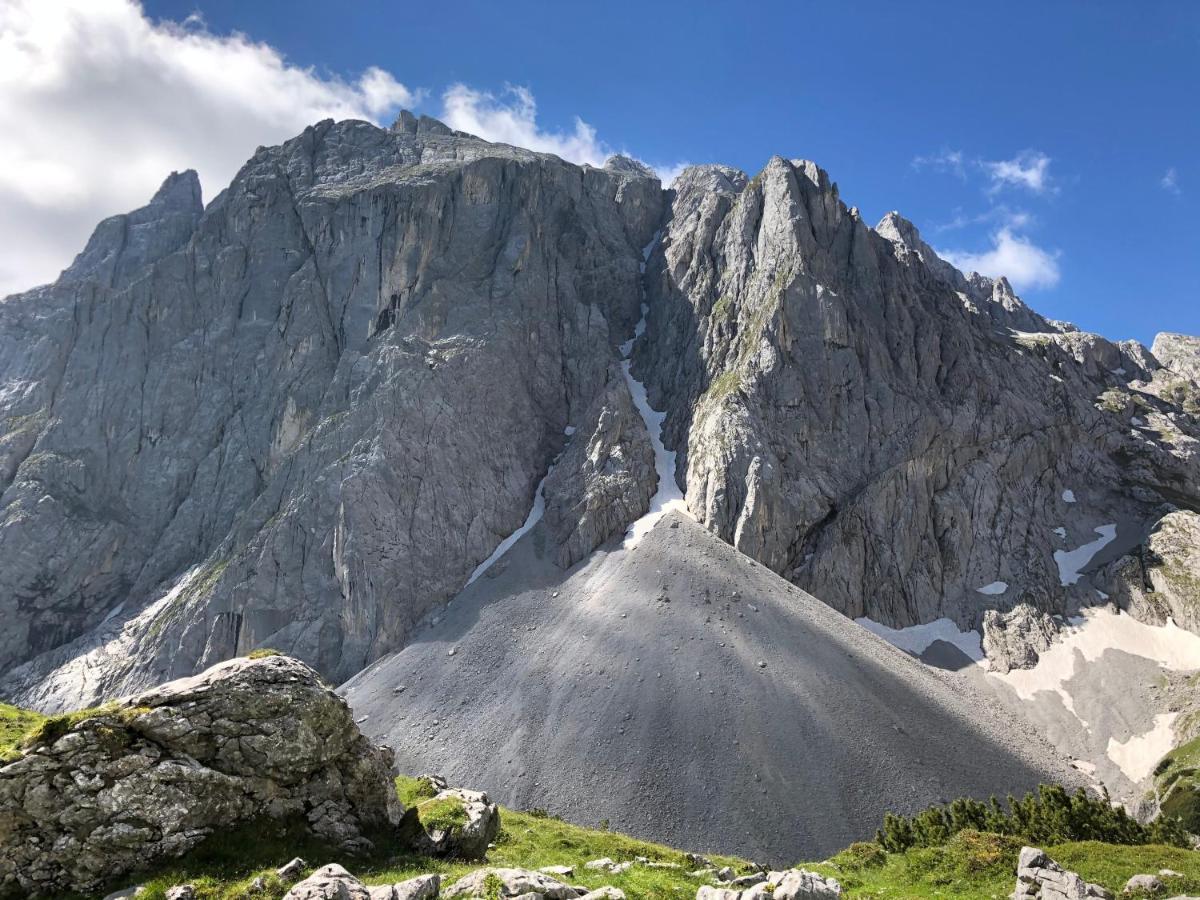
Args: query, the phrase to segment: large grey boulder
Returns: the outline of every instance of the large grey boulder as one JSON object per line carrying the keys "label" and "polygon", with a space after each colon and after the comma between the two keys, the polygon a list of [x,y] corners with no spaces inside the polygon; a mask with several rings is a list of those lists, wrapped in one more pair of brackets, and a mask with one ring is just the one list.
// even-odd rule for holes
{"label": "large grey boulder", "polygon": [[1048,649],[1061,629],[1060,622],[1028,603],[1021,603],[1008,612],[990,610],[984,613],[982,647],[993,671],[1003,674],[1013,669],[1026,669],[1035,666],[1041,653]]}
{"label": "large grey boulder", "polygon": [[307,666],[286,656],[229,660],[199,675],[173,682],[103,708],[69,727],[48,727],[45,738],[0,771],[0,892],[22,891],[36,895],[68,891],[90,892],[122,874],[191,849],[212,834],[249,821],[268,818],[304,821],[317,836],[353,852],[370,847],[368,834],[391,829],[403,814],[391,778],[392,751],[373,746],[359,731],[345,703]]}
{"label": "large grey boulder", "polygon": [[369,889],[339,864],[329,864],[318,869],[310,876],[292,887],[285,896],[283,900],[374,900]]}

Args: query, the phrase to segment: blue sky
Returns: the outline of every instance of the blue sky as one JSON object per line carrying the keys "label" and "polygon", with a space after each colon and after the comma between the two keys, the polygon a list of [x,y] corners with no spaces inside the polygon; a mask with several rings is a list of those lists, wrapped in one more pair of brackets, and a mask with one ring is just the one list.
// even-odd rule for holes
{"label": "blue sky", "polygon": [[[1040,311],[1114,338],[1135,337],[1148,343],[1159,329],[1200,333],[1200,219],[1190,209],[1200,192],[1200,2],[1012,2],[1004,4],[907,2],[711,4],[685,3],[422,3],[195,0],[146,0],[143,12],[156,27],[191,20],[184,28],[225,39],[235,31],[275,49],[285,62],[327,81],[354,84],[371,65],[390,73],[397,85],[377,98],[363,88],[358,97],[382,121],[396,98],[436,116],[448,109],[448,89],[490,128],[521,99],[505,86],[522,86],[536,102],[536,130],[562,146],[622,149],[665,169],[681,162],[725,162],[755,173],[772,154],[815,159],[839,183],[843,199],[873,221],[895,208],[916,223],[930,244],[965,264],[1011,268],[1023,296]],[[577,118],[596,132],[578,131]]]}

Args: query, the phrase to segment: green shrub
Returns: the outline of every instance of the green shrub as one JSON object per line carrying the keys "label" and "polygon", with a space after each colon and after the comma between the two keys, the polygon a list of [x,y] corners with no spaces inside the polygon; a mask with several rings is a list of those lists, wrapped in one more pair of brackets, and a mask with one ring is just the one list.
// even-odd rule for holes
{"label": "green shrub", "polygon": [[256,648],[247,654],[248,659],[254,660],[283,655],[280,651],[270,648]]}
{"label": "green shrub", "polygon": [[876,837],[877,843],[890,853],[942,845],[963,831],[989,832],[1037,845],[1093,840],[1126,845],[1158,843],[1182,847],[1188,845],[1186,832],[1178,819],[1163,817],[1148,825],[1141,824],[1127,814],[1123,808],[1113,806],[1107,796],[1094,797],[1082,788],[1072,795],[1059,786],[1042,785],[1037,792],[1028,794],[1023,799],[1008,798],[1006,807],[993,797],[986,803],[962,797],[947,805],[931,807],[911,817],[888,813]]}

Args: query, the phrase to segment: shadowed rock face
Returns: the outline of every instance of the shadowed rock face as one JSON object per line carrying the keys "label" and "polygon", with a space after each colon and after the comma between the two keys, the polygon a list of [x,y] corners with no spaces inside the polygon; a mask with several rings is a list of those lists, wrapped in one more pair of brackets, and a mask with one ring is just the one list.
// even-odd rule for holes
{"label": "shadowed rock face", "polygon": [[594,170],[450,132],[437,122],[400,123],[390,132],[361,122],[321,123],[280,147],[261,149],[201,217],[195,174],[173,176],[147,208],[103,222],[75,264],[55,283],[0,304],[0,607],[0,670],[9,670],[2,693],[45,708],[76,706],[192,671],[255,646],[270,645],[304,658],[333,680],[342,680],[406,637],[414,621],[459,589],[474,566],[520,523],[569,423],[580,421],[607,383],[609,364],[639,315],[641,251],[661,219],[662,195],[657,179],[629,164]]}
{"label": "shadowed rock face", "polygon": [[[676,182],[663,238],[648,265],[649,323],[634,352],[634,371],[646,380],[653,405],[667,409],[668,446],[678,449],[689,509],[713,532],[845,613],[903,626],[947,616],[966,626],[978,626],[983,610],[1025,601],[1055,612],[1095,601],[1087,581],[1063,587],[1053,551],[1085,544],[1098,524],[1120,522],[1124,548],[1137,543],[1144,523],[1160,515],[1163,502],[1200,503],[1200,467],[1187,442],[1198,432],[1196,418],[1148,384],[1158,378],[1154,356],[1134,342],[1117,344],[1049,322],[1023,306],[1005,282],[961,274],[935,256],[911,224],[891,213],[874,231],[842,203],[827,174],[811,162],[776,158],[754,180],[721,166],[690,169]],[[1134,405],[1110,408],[1101,395],[1121,391],[1171,420],[1171,435],[1134,430]],[[1008,585],[1000,594],[978,591],[999,581]]]}
{"label": "shadowed rock face", "polygon": [[305,821],[314,833],[351,852],[371,847],[367,834],[397,826],[402,812],[391,778],[392,752],[367,743],[344,704],[307,665],[276,655],[259,660],[232,659],[198,676],[169,683],[100,711],[61,734],[53,734],[0,772],[0,895],[56,896],[69,890],[91,894],[115,878],[163,858],[180,855],[214,833],[248,820],[293,818]]}

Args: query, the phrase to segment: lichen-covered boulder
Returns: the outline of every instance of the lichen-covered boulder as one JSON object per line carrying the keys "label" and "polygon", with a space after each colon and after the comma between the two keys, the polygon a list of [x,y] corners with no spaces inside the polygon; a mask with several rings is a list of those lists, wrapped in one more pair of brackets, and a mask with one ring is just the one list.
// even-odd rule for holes
{"label": "lichen-covered boulder", "polygon": [[369,833],[397,825],[403,812],[391,781],[392,751],[371,745],[358,729],[348,707],[307,665],[283,656],[226,661],[196,676],[175,681],[84,715],[49,719],[35,742],[16,760],[0,770],[0,895],[43,895],[74,891],[90,893],[119,876],[161,858],[180,855],[217,831],[260,817],[302,820],[317,835],[352,852],[370,847]]}

